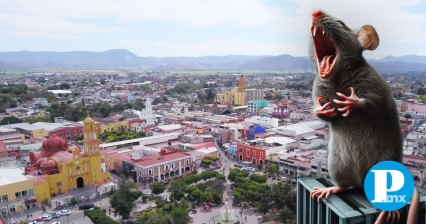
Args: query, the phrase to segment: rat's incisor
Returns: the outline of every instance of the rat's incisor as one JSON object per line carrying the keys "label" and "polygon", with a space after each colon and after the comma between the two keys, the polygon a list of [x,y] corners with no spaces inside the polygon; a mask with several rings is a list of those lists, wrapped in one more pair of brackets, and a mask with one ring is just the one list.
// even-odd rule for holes
{"label": "rat's incisor", "polygon": [[379,44],[379,38],[373,26],[367,24],[358,30],[354,31],[349,28],[341,21],[334,18],[321,11],[317,10],[312,13],[310,55],[318,72],[313,85],[314,113],[320,118],[328,122],[330,130],[330,136],[328,148],[328,169],[330,175],[337,185],[329,188],[315,188],[311,195],[313,197],[318,196],[318,201],[323,197],[327,198],[329,194],[343,191],[350,187],[363,188],[366,175],[370,168],[381,161],[390,160],[402,162],[402,137],[396,104],[392,96],[389,85],[381,77],[367,62],[362,55],[364,50],[375,50]]}

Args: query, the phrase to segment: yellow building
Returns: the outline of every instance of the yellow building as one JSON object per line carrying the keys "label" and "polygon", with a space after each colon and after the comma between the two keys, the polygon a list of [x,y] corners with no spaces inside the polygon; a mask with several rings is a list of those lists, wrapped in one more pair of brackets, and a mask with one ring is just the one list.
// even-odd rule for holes
{"label": "yellow building", "polygon": [[240,75],[238,83],[238,87],[236,87],[226,92],[218,94],[217,96],[217,100],[220,104],[231,105],[238,105],[243,106],[241,105],[246,105],[245,99],[246,91],[246,81],[244,76]]}
{"label": "yellow building", "polygon": [[37,202],[35,199],[33,179],[24,175],[24,171],[18,168],[2,168],[0,171],[0,212],[3,214],[7,214],[8,210],[11,212],[20,212],[27,209],[32,208],[37,206]]}
{"label": "yellow building", "polygon": [[123,121],[103,122],[101,122],[100,127],[101,134],[102,133],[114,131],[118,131],[122,129],[122,128],[127,129],[128,125],[128,121],[127,120],[123,120]]}
{"label": "yellow building", "polygon": [[43,142],[42,147],[39,152],[30,152],[30,167],[27,168],[27,173],[35,175],[34,184],[37,200],[39,203],[44,199],[50,200],[51,196],[68,192],[73,189],[82,188],[85,186],[93,186],[100,185],[109,181],[109,174],[106,169],[105,164],[101,159],[99,151],[99,141],[98,137],[100,132],[99,126],[95,124],[94,120],[88,116],[84,121],[84,150],[82,150],[76,145],[68,145],[66,141],[58,137],[53,137],[49,138]]}

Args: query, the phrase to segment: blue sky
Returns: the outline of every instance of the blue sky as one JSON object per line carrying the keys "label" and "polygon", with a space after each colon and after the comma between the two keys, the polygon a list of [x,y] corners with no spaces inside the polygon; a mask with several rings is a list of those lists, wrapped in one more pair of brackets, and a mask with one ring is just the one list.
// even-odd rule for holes
{"label": "blue sky", "polygon": [[309,25],[310,14],[313,9],[320,8],[341,19],[351,28],[356,29],[365,24],[372,24],[378,32],[381,42],[376,51],[364,53],[367,58],[381,58],[387,55],[401,56],[411,54],[426,55],[426,3],[418,0],[357,0],[350,1],[328,0],[119,0],[57,0],[53,1],[45,0],[0,0],[0,51],[68,51],[85,50],[98,52],[113,49],[127,49],[140,56],[153,56],[158,57],[173,56],[242,55],[271,55],[290,54],[296,56],[306,56],[308,51]]}

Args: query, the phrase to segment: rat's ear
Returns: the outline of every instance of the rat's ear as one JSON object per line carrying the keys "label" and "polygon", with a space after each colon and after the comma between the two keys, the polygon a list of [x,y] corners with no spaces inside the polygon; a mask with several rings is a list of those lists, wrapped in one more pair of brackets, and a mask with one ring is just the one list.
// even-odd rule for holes
{"label": "rat's ear", "polygon": [[358,40],[361,45],[363,49],[374,50],[378,47],[379,43],[379,38],[377,33],[374,27],[370,25],[364,25],[358,32]]}

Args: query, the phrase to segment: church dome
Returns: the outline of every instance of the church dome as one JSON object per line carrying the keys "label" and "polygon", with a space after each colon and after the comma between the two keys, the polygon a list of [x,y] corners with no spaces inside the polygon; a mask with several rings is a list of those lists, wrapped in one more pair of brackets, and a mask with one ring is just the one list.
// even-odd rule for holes
{"label": "church dome", "polygon": [[52,160],[50,159],[44,162],[39,166],[42,168],[52,168],[56,167],[56,163]]}
{"label": "church dome", "polygon": [[83,120],[84,124],[91,124],[95,123],[93,119],[88,115],[84,120],[84,122]]}
{"label": "church dome", "polygon": [[67,146],[67,142],[63,139],[59,137],[55,136],[45,140],[42,145],[42,150],[49,154],[49,155],[55,152],[64,151],[68,148]]}
{"label": "church dome", "polygon": [[41,165],[42,164],[48,160],[46,157],[45,157],[38,159],[36,162],[37,165]]}

